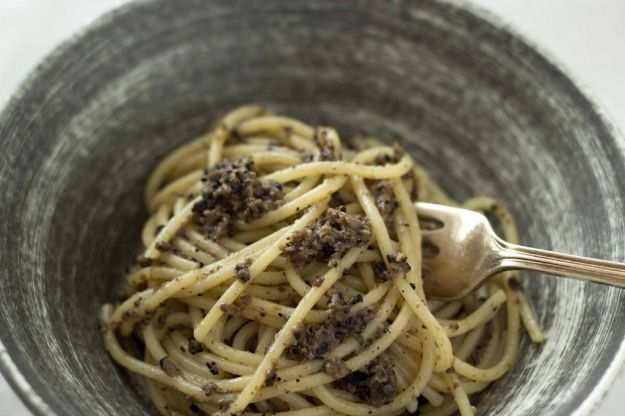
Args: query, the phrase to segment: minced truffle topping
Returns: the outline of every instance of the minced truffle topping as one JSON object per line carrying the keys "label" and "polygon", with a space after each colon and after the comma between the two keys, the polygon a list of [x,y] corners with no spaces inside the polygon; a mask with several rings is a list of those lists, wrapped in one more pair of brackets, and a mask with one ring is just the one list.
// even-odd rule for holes
{"label": "minced truffle topping", "polygon": [[192,354],[196,354],[204,351],[204,348],[202,344],[194,338],[192,337],[193,338],[189,338],[188,347],[188,352]]}
{"label": "minced truffle topping", "polygon": [[382,282],[387,281],[391,279],[391,275],[387,268],[386,267],[385,263],[381,261],[373,263],[373,266],[374,278],[378,281]]}
{"label": "minced truffle topping", "polygon": [[395,252],[387,255],[387,260],[389,265],[388,268],[384,262],[377,262],[373,264],[374,278],[381,282],[388,281],[394,276],[400,276],[404,275],[410,271],[411,267],[407,260],[407,256],[400,252]]}
{"label": "minced truffle topping", "polygon": [[150,258],[148,258],[142,255],[140,255],[136,257],[136,262],[138,266],[143,267],[149,267],[153,265],[154,260]]}
{"label": "minced truffle topping", "polygon": [[203,392],[208,396],[218,393],[223,393],[223,391],[216,383],[212,382],[209,382],[203,386],[202,387]]}
{"label": "minced truffle topping", "polygon": [[378,181],[372,187],[372,192],[376,206],[382,217],[388,230],[392,234],[394,233],[393,224],[393,213],[400,203],[394,198],[394,194],[388,181]]}
{"label": "minced truffle topping", "polygon": [[229,314],[235,317],[240,317],[242,312],[241,308],[238,304],[234,303],[225,303],[220,306],[221,311],[225,313]]}
{"label": "minced truffle topping", "polygon": [[173,361],[166,356],[159,361],[159,364],[161,368],[168,376],[172,377],[176,377],[181,375],[182,373],[181,371],[176,365]]}
{"label": "minced truffle topping", "polygon": [[391,163],[398,163],[405,154],[406,152],[404,148],[398,143],[394,143],[393,148],[393,154],[388,154],[390,153],[385,152],[379,155],[374,159],[374,163],[380,165]]}
{"label": "minced truffle topping", "polygon": [[320,150],[319,161],[333,161],[340,160],[341,156],[339,151],[336,147],[334,143],[328,138],[327,129],[317,129],[315,136],[315,140]]}
{"label": "minced truffle topping", "polygon": [[345,377],[333,382],[337,387],[345,390],[357,396],[362,400],[375,407],[379,407],[392,402],[398,391],[397,378],[393,369],[393,363],[388,357],[381,355],[367,365],[365,369],[353,372]]}
{"label": "minced truffle topping", "polygon": [[162,252],[175,251],[175,247],[174,246],[171,242],[165,241],[159,241],[155,243],[155,247],[160,251]]}
{"label": "minced truffle topping", "polygon": [[346,297],[343,293],[333,289],[330,289],[328,292],[330,299],[328,303],[328,309],[330,314],[338,319],[342,319],[348,316],[352,306],[363,301],[363,296],[359,294],[350,297]]}
{"label": "minced truffle topping", "polygon": [[213,362],[206,362],[206,365],[209,370],[212,373],[210,374],[217,375],[219,372],[219,370],[216,362],[212,361]]}
{"label": "minced truffle topping", "polygon": [[314,261],[327,263],[331,266],[335,266],[340,258],[351,248],[368,244],[371,238],[371,231],[367,221],[356,216],[348,214],[337,209],[328,208],[324,216],[313,223],[294,233],[284,248],[284,252],[296,266],[302,267]]}
{"label": "minced truffle topping", "polygon": [[277,378],[277,374],[276,369],[275,367],[271,367],[266,373],[265,380],[265,386],[272,386],[275,382]]}
{"label": "minced truffle topping", "polygon": [[411,269],[411,267],[407,261],[407,256],[400,252],[396,252],[391,254],[387,255],[387,259],[389,263],[389,269],[392,274],[404,274],[408,273]]}
{"label": "minced truffle topping", "polygon": [[249,269],[253,262],[253,259],[248,257],[243,262],[236,264],[235,269],[235,277],[241,281],[245,282],[249,281],[251,277]]}
{"label": "minced truffle topping", "polygon": [[248,222],[259,217],[264,213],[278,206],[284,195],[281,184],[267,184],[260,182],[253,160],[248,158],[244,158],[231,162],[227,160],[207,171],[201,180],[207,184],[202,191],[202,199],[195,204],[192,209],[192,221],[202,228],[207,236],[212,239],[218,239],[232,234],[235,220],[240,220]]}
{"label": "minced truffle topping", "polygon": [[344,340],[363,331],[365,327],[374,315],[374,309],[366,308],[352,314],[348,313],[352,306],[357,303],[362,301],[362,296],[347,297],[338,292],[334,292],[329,303],[329,317],[321,323],[300,323],[296,327],[291,344],[286,350],[287,357],[297,361],[302,361],[322,358]]}

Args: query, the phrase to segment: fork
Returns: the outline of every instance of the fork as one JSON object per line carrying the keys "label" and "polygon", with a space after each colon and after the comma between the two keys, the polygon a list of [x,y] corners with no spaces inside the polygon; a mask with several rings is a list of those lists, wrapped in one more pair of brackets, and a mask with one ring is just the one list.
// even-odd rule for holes
{"label": "fork", "polygon": [[422,229],[423,241],[423,267],[424,290],[429,296],[442,299],[456,299],[466,295],[478,287],[494,274],[507,270],[521,269],[537,271],[616,286],[625,288],[625,264],[565,254],[512,244],[501,239],[496,234],[487,218],[482,214],[471,210],[429,203],[417,202],[416,207],[419,219],[435,226],[428,229]]}

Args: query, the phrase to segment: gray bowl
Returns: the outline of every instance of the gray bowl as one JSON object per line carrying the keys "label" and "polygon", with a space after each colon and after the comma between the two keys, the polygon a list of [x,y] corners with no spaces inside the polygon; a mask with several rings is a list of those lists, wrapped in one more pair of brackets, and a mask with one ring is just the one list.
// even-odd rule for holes
{"label": "gray bowl", "polygon": [[[104,353],[95,318],[101,304],[115,299],[114,289],[138,247],[140,227],[145,218],[141,194],[148,172],[166,152],[203,131],[215,116],[241,103],[258,102],[307,121],[337,126],[342,135],[365,133],[402,142],[448,191],[459,199],[482,193],[504,199],[517,216],[525,243],[539,247],[621,261],[625,260],[625,164],[622,141],[590,101],[556,66],[500,24],[460,5],[430,1],[409,2],[313,1],[158,0],[134,3],[106,15],[48,57],[11,100],[0,117],[0,276],[0,368],[28,406],[37,414],[76,415],[140,415],[151,409],[139,386]],[[552,415],[587,414],[608,388],[624,356],[625,291],[593,284],[528,274],[524,284],[549,339],[542,347],[531,346],[525,336],[517,366],[475,400],[484,415]]]}

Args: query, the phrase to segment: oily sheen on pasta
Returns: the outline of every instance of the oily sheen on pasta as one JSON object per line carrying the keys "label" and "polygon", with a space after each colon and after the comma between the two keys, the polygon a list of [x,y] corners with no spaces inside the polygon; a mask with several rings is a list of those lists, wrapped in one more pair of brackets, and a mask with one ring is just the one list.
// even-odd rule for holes
{"label": "oily sheen on pasta", "polygon": [[149,396],[162,415],[394,415],[416,413],[426,415],[475,414],[468,397],[504,375],[515,363],[523,325],[534,342],[544,340],[513,271],[500,274],[465,299],[445,302],[426,298],[422,285],[422,266],[422,255],[437,255],[421,242],[420,224],[412,202],[418,200],[460,206],[484,212],[496,219],[507,241],[518,241],[515,224],[506,208],[490,198],[479,197],[460,203],[450,200],[400,146],[388,147],[369,137],[342,141],[335,130],[326,126],[314,128],[292,118],[277,116],[260,106],[243,106],[218,119],[206,134],[173,151],[156,167],[146,186],[145,199],[149,217],[141,234],[145,250],[128,272],[125,300],[115,307],[107,304],[101,309],[100,323],[106,349],[118,364],[146,378]]}

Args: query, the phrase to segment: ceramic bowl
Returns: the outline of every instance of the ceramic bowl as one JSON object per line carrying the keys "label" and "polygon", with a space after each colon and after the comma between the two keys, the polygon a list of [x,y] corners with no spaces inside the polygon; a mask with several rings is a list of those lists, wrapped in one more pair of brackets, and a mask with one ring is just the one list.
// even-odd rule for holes
{"label": "ceramic bowl", "polygon": [[[518,218],[523,242],[537,247],[614,260],[625,261],[625,166],[623,141],[592,102],[552,61],[496,20],[459,2],[417,1],[298,0],[250,2],[243,0],[137,1],[108,14],[59,47],[27,79],[0,115],[0,365],[2,372],[34,413],[44,415],[140,415],[154,412],[136,380],[115,364],[104,351],[95,318],[101,304],[115,300],[115,289],[139,247],[140,228],[145,218],[141,191],[151,169],[169,150],[203,132],[215,117],[240,104],[254,102],[313,123],[336,126],[342,135],[367,134],[402,142],[446,190],[459,200],[482,193],[502,199]],[[624,356],[625,291],[604,286],[527,273],[523,284],[548,339],[537,348],[524,336],[517,365],[474,400],[482,415],[554,415],[587,414],[607,390]]]}

